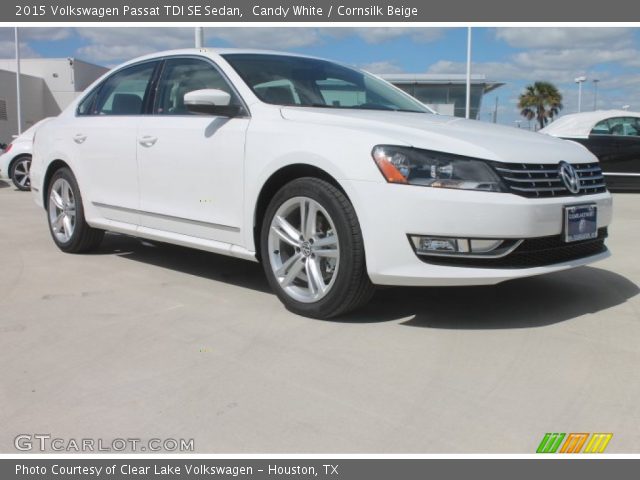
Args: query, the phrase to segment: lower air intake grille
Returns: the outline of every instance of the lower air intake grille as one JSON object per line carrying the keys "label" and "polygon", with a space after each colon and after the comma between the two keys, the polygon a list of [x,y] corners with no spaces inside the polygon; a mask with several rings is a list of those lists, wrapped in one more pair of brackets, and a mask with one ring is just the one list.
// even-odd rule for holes
{"label": "lower air intake grille", "polygon": [[597,238],[565,244],[563,235],[541,237],[526,239],[511,253],[505,257],[493,259],[485,258],[441,257],[420,255],[420,259],[427,263],[450,266],[459,266],[485,268],[527,268],[551,265],[584,258],[606,252],[604,241],[608,234],[606,228],[600,228]]}

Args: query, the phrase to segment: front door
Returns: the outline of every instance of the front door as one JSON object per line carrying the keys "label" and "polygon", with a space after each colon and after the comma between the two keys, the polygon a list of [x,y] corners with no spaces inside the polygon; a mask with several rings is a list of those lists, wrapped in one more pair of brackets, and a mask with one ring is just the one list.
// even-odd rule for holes
{"label": "front door", "polygon": [[199,238],[241,245],[241,231],[243,203],[243,174],[245,137],[249,121],[248,117],[231,118],[190,113],[184,105],[184,95],[191,91],[203,89],[221,89],[232,95],[232,104],[240,104],[240,99],[217,68],[207,60],[190,57],[166,59],[157,88],[153,114],[144,118],[138,128],[137,144],[140,187],[140,206],[141,226]]}

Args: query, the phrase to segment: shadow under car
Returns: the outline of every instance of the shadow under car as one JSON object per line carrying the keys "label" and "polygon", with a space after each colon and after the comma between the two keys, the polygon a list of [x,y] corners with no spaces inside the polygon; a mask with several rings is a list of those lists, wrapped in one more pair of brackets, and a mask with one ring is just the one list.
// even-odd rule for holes
{"label": "shadow under car", "polygon": [[[601,268],[587,266],[550,274],[519,279],[489,286],[451,287],[380,287],[368,305],[357,312],[331,320],[337,322],[368,323],[397,321],[406,326],[448,329],[507,329],[541,327],[573,319],[586,314],[599,312],[623,303],[640,292],[640,288],[624,276]],[[179,246],[137,239],[130,236],[108,233],[96,254],[116,254],[123,258],[263,292],[271,292],[261,266],[257,263]]]}

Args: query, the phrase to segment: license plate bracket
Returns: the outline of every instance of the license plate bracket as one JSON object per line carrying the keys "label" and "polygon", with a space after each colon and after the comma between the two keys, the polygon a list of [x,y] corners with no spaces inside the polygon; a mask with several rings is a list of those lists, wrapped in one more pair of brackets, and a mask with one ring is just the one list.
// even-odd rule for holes
{"label": "license plate bracket", "polygon": [[584,204],[580,205],[568,206],[564,207],[564,241],[567,243],[597,238],[598,233],[597,228],[597,204]]}

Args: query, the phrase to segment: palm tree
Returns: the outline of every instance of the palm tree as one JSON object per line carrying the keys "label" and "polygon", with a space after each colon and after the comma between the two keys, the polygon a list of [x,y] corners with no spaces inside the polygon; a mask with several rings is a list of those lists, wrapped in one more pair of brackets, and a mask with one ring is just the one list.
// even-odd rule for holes
{"label": "palm tree", "polygon": [[562,95],[559,91],[556,86],[549,82],[537,81],[533,84],[527,86],[525,92],[520,95],[518,105],[522,115],[528,120],[537,119],[540,128],[544,128],[547,123],[556,116],[563,107],[562,102]]}

